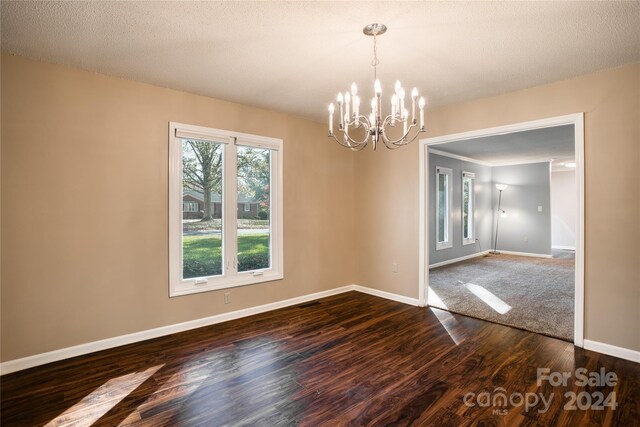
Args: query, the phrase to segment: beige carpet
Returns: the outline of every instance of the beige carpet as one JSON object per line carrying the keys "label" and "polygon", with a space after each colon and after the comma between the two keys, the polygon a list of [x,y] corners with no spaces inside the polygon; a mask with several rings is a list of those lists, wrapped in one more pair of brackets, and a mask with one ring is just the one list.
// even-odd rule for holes
{"label": "beige carpet", "polygon": [[550,259],[517,256],[501,254],[484,256],[436,268],[430,270],[429,283],[429,305],[458,313],[560,338],[569,341],[573,341],[574,303],[574,253],[569,251],[554,252],[554,258]]}

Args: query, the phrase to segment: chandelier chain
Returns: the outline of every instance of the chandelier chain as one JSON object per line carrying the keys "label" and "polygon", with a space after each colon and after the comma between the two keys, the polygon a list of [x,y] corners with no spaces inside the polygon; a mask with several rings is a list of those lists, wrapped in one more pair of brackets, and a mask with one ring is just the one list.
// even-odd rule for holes
{"label": "chandelier chain", "polygon": [[377,56],[377,37],[374,33],[373,38],[373,58],[371,62],[372,67],[373,65],[374,71],[374,81],[377,77],[377,66],[380,62]]}

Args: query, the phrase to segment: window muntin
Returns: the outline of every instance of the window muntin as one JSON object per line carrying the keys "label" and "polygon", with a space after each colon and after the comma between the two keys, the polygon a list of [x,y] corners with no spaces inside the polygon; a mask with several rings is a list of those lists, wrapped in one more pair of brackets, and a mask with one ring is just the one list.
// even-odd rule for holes
{"label": "window muntin", "polygon": [[[282,141],[277,139],[176,123],[171,123],[169,139],[169,171],[170,179],[169,210],[170,296],[175,296],[248,284],[281,279],[283,275],[282,171]],[[257,173],[253,166],[247,167],[245,152],[253,154],[257,153],[268,159],[268,166]],[[263,245],[243,244],[245,230],[256,230],[256,225],[249,222],[261,220],[258,226]],[[267,253],[267,262],[256,266],[246,262],[241,265],[243,253]],[[244,194],[248,179],[256,175],[262,181],[252,182],[254,190],[258,184],[269,183],[261,189],[262,194]],[[246,164],[241,171],[242,175],[239,180],[238,162]],[[243,212],[245,203],[249,203],[249,212]],[[193,212],[194,202],[198,207],[197,212]],[[210,192],[204,191],[204,185],[208,186]],[[242,212],[244,218],[238,218]]]}
{"label": "window muntin", "polygon": [[475,226],[474,222],[475,212],[474,198],[475,190],[474,186],[475,174],[468,172],[462,172],[462,231],[463,245],[466,245],[475,243]]}
{"label": "window muntin", "polygon": [[436,250],[444,249],[452,247],[452,237],[451,239],[452,227],[451,203],[452,195],[452,170],[447,168],[440,167],[436,167]]}

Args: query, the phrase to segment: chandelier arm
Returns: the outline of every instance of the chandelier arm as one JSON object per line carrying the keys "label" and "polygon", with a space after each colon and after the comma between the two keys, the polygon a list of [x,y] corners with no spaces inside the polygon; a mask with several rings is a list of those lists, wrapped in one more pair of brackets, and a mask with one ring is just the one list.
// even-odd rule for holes
{"label": "chandelier arm", "polygon": [[363,140],[358,140],[354,139],[349,135],[344,132],[344,129],[340,129],[345,137],[346,136],[348,142],[340,141],[335,135],[335,133],[330,134],[329,136],[333,136],[336,141],[341,145],[345,147],[350,148],[361,145],[365,146],[368,142],[371,127],[368,120],[365,116],[361,115],[360,116],[354,117],[351,121],[347,122],[347,126],[355,126],[357,122],[359,125],[364,127],[364,132],[365,134]]}
{"label": "chandelier arm", "polygon": [[368,142],[366,139],[363,141],[356,141],[351,138],[347,135],[347,142],[344,141],[337,138],[333,133],[328,136],[333,138],[336,142],[343,147],[348,148],[354,151],[358,151],[362,150],[366,146]]}
{"label": "chandelier arm", "polygon": [[392,143],[394,142],[387,143],[387,142],[383,140],[384,143],[387,148],[393,150],[407,145],[416,140],[419,135],[425,131],[423,131],[419,130],[412,138],[400,143]]}
{"label": "chandelier arm", "polygon": [[349,142],[346,142],[336,137],[336,135],[332,133],[333,134],[328,135],[328,136],[333,138],[337,143],[343,147],[352,149],[357,147],[361,145],[367,145],[365,144],[353,144]]}
{"label": "chandelier arm", "polygon": [[339,140],[334,136],[334,138],[339,145],[341,146],[349,149],[356,152],[361,151],[367,146],[367,142],[357,145],[355,145],[349,144]]}
{"label": "chandelier arm", "polygon": [[381,126],[382,130],[382,139],[384,144],[389,148],[389,143],[397,147],[409,144],[410,142],[414,141],[418,134],[424,131],[419,129],[415,136],[411,140],[405,141],[411,132],[413,128],[418,126],[417,123],[413,123],[407,127],[407,132],[403,134],[399,139],[393,140],[389,139],[386,134],[386,127],[393,118],[390,114],[383,121]]}

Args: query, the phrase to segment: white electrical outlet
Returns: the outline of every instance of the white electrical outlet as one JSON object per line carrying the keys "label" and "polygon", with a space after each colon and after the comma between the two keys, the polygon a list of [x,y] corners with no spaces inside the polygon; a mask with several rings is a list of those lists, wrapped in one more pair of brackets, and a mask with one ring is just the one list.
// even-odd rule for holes
{"label": "white electrical outlet", "polygon": [[229,304],[230,302],[230,292],[226,292],[228,293],[224,293],[224,304]]}
{"label": "white electrical outlet", "polygon": [[524,236],[523,239],[523,240],[525,243],[529,241],[529,240],[528,236]]}
{"label": "white electrical outlet", "polygon": [[393,273],[397,273],[398,271],[398,264],[394,262],[393,264],[392,262],[392,271]]}

